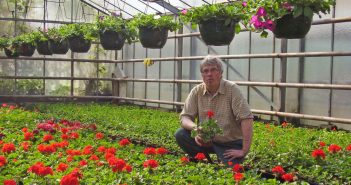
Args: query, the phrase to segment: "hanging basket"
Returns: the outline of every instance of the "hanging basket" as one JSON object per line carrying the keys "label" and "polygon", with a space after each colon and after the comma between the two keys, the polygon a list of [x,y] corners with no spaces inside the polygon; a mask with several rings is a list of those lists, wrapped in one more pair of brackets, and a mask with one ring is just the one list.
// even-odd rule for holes
{"label": "hanging basket", "polygon": [[202,39],[206,44],[207,45],[212,45],[216,46],[229,45],[233,39],[235,34],[235,25],[239,21],[235,20],[231,20],[229,23],[225,24],[226,20],[224,19],[216,19],[212,18],[214,19],[209,19],[205,21],[201,21],[199,24],[200,36],[201,34]]}
{"label": "hanging basket", "polygon": [[20,45],[19,45],[17,49],[19,55],[22,56],[32,56],[34,53],[36,48],[35,46],[31,44],[24,43]]}
{"label": "hanging basket", "polygon": [[100,40],[102,47],[106,50],[118,50],[122,49],[123,46],[125,42],[126,38],[120,33],[113,31],[107,30],[101,33],[100,34]]}
{"label": "hanging basket", "polygon": [[141,43],[144,48],[159,49],[163,48],[167,40],[168,34],[168,29],[164,28],[162,29],[146,27],[140,27],[139,30],[139,39]]}
{"label": "hanging basket", "polygon": [[4,49],[5,55],[10,58],[14,57],[18,57],[19,55],[17,51],[17,49],[12,50],[5,48]]}
{"label": "hanging basket", "polygon": [[50,49],[49,45],[49,41],[38,41],[37,44],[37,52],[42,55],[52,55],[53,53]]}
{"label": "hanging basket", "polygon": [[88,52],[91,46],[91,41],[89,40],[84,39],[84,37],[82,36],[74,36],[76,37],[72,37],[68,38],[69,46],[72,52],[84,53]]}
{"label": "hanging basket", "polygon": [[49,43],[49,47],[53,54],[66,54],[68,52],[69,48],[68,41],[66,39],[58,40],[60,41],[52,40],[50,38]]}
{"label": "hanging basket", "polygon": [[292,14],[288,14],[286,15],[285,15],[281,18],[277,19],[275,27],[273,31],[274,34],[276,38],[297,39],[304,38],[305,36],[309,31],[311,26],[312,21],[313,20],[303,15],[297,16],[299,17],[294,18]]}

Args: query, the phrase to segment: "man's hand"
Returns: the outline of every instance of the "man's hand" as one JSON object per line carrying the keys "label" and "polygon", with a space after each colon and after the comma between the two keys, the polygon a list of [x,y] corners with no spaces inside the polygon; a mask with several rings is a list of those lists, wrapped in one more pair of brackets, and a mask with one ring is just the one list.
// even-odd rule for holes
{"label": "man's hand", "polygon": [[204,147],[208,147],[212,146],[212,142],[207,142],[206,144],[198,134],[195,138],[195,142],[200,146]]}
{"label": "man's hand", "polygon": [[223,153],[224,158],[228,159],[228,161],[230,161],[237,158],[241,158],[245,157],[246,153],[243,150],[229,149],[227,150]]}

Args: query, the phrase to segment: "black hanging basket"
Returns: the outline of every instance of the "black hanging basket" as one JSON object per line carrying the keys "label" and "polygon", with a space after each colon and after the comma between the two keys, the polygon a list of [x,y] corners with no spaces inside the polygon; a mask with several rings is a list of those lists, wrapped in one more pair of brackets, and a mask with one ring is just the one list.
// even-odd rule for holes
{"label": "black hanging basket", "polygon": [[121,50],[124,45],[126,38],[120,33],[113,31],[107,30],[101,33],[100,34],[100,40],[102,47],[106,50]]}
{"label": "black hanging basket", "polygon": [[53,40],[49,40],[49,47],[53,54],[65,54],[67,53],[69,49],[69,45],[67,40],[65,39],[64,39],[57,41]]}
{"label": "black hanging basket", "polygon": [[292,14],[288,14],[286,15],[285,15],[281,18],[277,19],[275,27],[273,31],[274,34],[276,38],[297,39],[304,38],[305,36],[309,31],[311,26],[312,21],[313,20],[303,15],[297,16],[299,17],[294,18]]}
{"label": "black hanging basket", "polygon": [[22,56],[32,56],[34,53],[36,48],[35,46],[31,44],[24,43],[20,45],[19,45],[17,49],[19,55]]}
{"label": "black hanging basket", "polygon": [[69,46],[72,52],[84,53],[88,52],[91,46],[91,41],[89,40],[84,39],[84,37],[82,36],[74,36],[76,37],[72,37],[68,38]]}
{"label": "black hanging basket", "polygon": [[159,49],[163,48],[167,40],[168,34],[168,29],[164,28],[162,29],[146,27],[140,27],[139,30],[139,39],[141,43],[144,48]]}
{"label": "black hanging basket", "polygon": [[232,20],[228,23],[226,25],[226,20],[224,19],[216,19],[212,18],[214,19],[209,19],[205,21],[201,21],[198,25],[199,25],[200,34],[202,38],[202,39],[206,44],[207,45],[212,45],[216,46],[229,45],[233,39],[235,34],[235,25],[239,21],[235,20]]}
{"label": "black hanging basket", "polygon": [[6,56],[11,58],[14,57],[18,57],[19,55],[17,51],[17,49],[12,50],[5,48],[4,47],[4,51]]}
{"label": "black hanging basket", "polygon": [[38,41],[37,44],[37,52],[42,55],[52,55],[53,53],[50,49],[49,45],[49,41]]}

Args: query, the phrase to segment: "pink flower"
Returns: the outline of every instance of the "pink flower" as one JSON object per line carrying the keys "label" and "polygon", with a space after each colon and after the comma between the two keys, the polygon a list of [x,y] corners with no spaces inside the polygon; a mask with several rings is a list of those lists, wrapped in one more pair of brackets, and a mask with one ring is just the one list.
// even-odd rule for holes
{"label": "pink flower", "polygon": [[263,7],[259,7],[259,9],[258,9],[256,14],[258,17],[265,16],[267,15],[266,11]]}
{"label": "pink flower", "polygon": [[263,23],[263,24],[265,28],[270,30],[273,31],[274,27],[275,26],[273,21],[269,20],[267,20],[267,21]]}
{"label": "pink flower", "polygon": [[243,1],[245,2],[242,2],[242,6],[245,7],[247,6],[247,2]]}
{"label": "pink flower", "polygon": [[282,4],[283,8],[288,10],[289,11],[293,10],[292,9],[292,5],[287,2],[286,2]]}
{"label": "pink flower", "polygon": [[259,19],[257,15],[254,16],[253,15],[250,21],[251,25],[252,23],[256,29],[260,29],[263,28],[263,24]]}
{"label": "pink flower", "polygon": [[187,9],[183,9],[181,12],[182,15],[186,15],[187,13]]}

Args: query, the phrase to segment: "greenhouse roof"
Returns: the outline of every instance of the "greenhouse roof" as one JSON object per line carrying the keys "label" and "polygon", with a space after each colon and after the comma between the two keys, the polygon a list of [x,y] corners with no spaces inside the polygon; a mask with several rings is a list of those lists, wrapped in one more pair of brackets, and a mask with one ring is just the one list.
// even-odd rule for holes
{"label": "greenhouse roof", "polygon": [[118,14],[122,14],[123,17],[127,19],[130,18],[139,13],[152,14],[176,14],[180,11],[184,9],[188,9],[195,6],[200,6],[206,4],[218,3],[225,2],[229,2],[225,0],[211,0],[213,1],[207,0],[195,0],[191,1],[187,0],[127,0],[82,0],[80,1],[96,9],[102,13],[107,14],[115,13]]}

